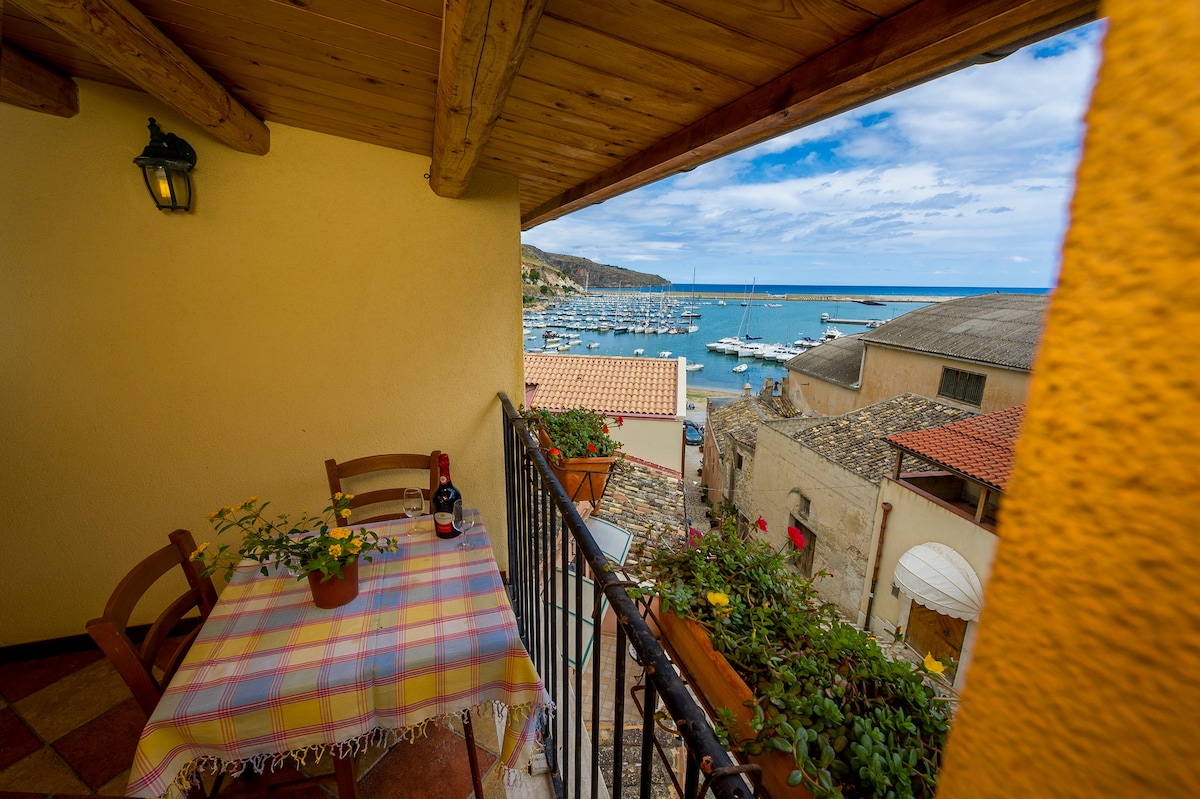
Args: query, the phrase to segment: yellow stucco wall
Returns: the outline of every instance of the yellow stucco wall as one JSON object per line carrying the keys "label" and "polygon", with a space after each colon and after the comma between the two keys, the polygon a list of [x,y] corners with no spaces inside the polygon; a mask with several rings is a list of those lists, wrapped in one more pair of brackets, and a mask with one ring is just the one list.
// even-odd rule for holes
{"label": "yellow stucco wall", "polygon": [[998,524],[1001,541],[989,585],[970,680],[947,752],[939,799],[1002,797],[1200,796],[1195,746],[1200,735],[1200,545],[1196,516],[1200,483],[1200,188],[1200,5],[1191,1],[1151,3],[1116,0],[1101,7],[1110,20],[1101,72],[1092,103],[1061,275],[1037,362],[1008,499]]}
{"label": "yellow stucco wall", "polygon": [[[1024,372],[900,350],[874,345],[866,345],[864,358],[862,388],[857,393],[857,407],[864,407],[896,396],[905,392],[911,392],[983,413],[989,413],[1023,403],[1026,399],[1030,375]],[[943,368],[955,369],[985,376],[984,393],[980,407],[938,396]]]}
{"label": "yellow stucco wall", "polygon": [[[0,418],[5,494],[0,516],[10,568],[0,596],[0,646],[82,633],[124,571],[181,526],[209,539],[208,510],[257,493],[280,511],[320,510],[327,495],[323,461],[387,451],[450,452],[454,479],[468,500],[480,506],[499,546],[505,518],[498,390],[520,399],[521,368],[518,185],[508,176],[480,173],[463,200],[438,199],[427,186],[428,158],[272,124],[271,152],[262,158],[234,152],[145,95],[80,80],[82,113],[69,120],[0,104]],[[199,153],[194,213],[157,212],[131,159],[146,145],[148,115],[188,140]]]}

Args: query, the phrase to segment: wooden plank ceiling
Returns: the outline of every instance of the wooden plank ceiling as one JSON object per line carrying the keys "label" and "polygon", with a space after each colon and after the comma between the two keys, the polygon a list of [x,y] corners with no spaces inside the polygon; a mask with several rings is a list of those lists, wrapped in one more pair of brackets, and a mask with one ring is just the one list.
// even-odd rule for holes
{"label": "wooden plank ceiling", "polygon": [[79,109],[73,77],[147,91],[236,150],[261,154],[269,150],[270,121],[430,156],[430,189],[445,197],[462,196],[477,166],[516,176],[520,180],[522,221],[526,228],[971,63],[1090,20],[1097,14],[1098,0],[524,0],[1,0],[3,46],[0,50],[0,101],[70,117]]}

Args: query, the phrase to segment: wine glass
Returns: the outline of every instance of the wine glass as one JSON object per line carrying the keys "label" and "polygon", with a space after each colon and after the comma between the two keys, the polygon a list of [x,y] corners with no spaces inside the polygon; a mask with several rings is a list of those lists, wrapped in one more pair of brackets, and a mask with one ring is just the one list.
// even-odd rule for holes
{"label": "wine glass", "polygon": [[[424,507],[424,500],[420,488],[405,488],[402,504],[405,514],[410,520],[420,515]],[[406,537],[412,537],[412,526],[411,524],[406,527]]]}
{"label": "wine glass", "polygon": [[473,549],[473,546],[468,539],[466,535],[474,525],[473,515],[473,511],[464,508],[461,500],[456,500],[453,505],[453,516],[452,525],[454,529],[460,533],[461,541],[456,545],[456,549],[469,550]]}

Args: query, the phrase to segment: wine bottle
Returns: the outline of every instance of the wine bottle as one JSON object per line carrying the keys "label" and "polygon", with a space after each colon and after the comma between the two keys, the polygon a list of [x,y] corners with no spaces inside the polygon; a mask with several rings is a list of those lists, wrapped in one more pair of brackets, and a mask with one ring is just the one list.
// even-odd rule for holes
{"label": "wine bottle", "polygon": [[460,531],[456,531],[453,526],[453,508],[455,501],[461,500],[461,494],[451,481],[449,465],[449,456],[443,453],[439,457],[439,484],[431,499],[431,504],[435,525],[435,533],[439,538],[450,539],[460,535]]}

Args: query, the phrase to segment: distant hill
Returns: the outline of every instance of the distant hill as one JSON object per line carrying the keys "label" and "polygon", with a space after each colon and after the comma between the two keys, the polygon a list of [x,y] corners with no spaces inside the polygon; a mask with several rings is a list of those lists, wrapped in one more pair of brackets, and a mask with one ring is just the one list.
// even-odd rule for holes
{"label": "distant hill", "polygon": [[582,257],[550,253],[546,253],[530,245],[522,245],[521,250],[524,275],[530,267],[548,267],[574,283],[576,292],[585,288],[608,288],[654,286],[669,286],[669,281],[657,275],[639,272],[616,266],[599,264]]}

